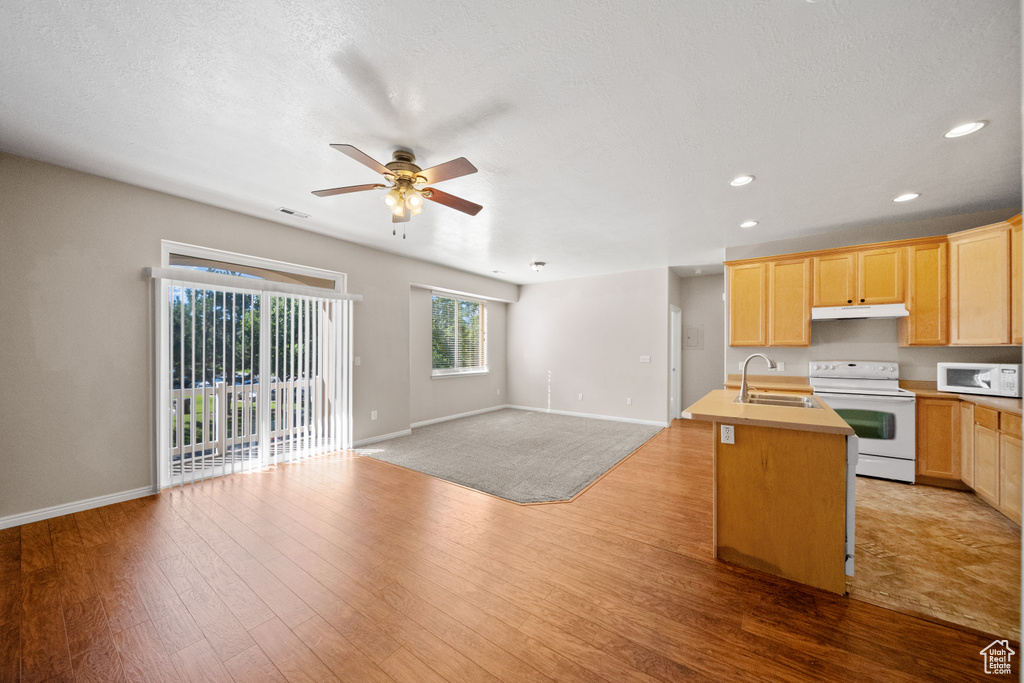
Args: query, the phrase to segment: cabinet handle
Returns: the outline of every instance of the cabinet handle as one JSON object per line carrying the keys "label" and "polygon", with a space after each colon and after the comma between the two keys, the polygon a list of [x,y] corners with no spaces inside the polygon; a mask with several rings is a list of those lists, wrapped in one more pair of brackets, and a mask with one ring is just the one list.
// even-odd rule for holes
{"label": "cabinet handle", "polygon": [[861,298],[863,299],[860,299],[861,304],[862,303],[865,302],[865,299]]}
{"label": "cabinet handle", "polygon": [[848,303],[852,303],[852,300],[848,300]]}

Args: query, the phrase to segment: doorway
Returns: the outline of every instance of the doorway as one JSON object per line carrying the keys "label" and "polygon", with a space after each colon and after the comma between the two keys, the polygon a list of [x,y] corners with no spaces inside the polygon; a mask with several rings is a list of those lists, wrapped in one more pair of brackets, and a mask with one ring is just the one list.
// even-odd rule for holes
{"label": "doorway", "polygon": [[681,412],[681,358],[682,330],[681,309],[671,304],[670,309],[670,379],[669,421],[680,418]]}

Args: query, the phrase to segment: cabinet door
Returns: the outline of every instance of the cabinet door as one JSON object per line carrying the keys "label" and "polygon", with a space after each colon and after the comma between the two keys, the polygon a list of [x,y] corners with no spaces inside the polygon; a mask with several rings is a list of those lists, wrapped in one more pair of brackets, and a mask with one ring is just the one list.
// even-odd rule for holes
{"label": "cabinet door", "polygon": [[959,480],[961,475],[960,442],[961,417],[958,399],[947,399],[918,397],[916,404],[917,421],[916,472],[918,476],[937,478],[948,480]]}
{"label": "cabinet door", "polygon": [[840,306],[854,303],[856,270],[856,258],[854,253],[838,253],[824,256],[814,257],[814,285],[813,306]]}
{"label": "cabinet door", "polygon": [[904,302],[904,248],[885,248],[865,251],[857,253],[857,304],[883,304]]}
{"label": "cabinet door", "polygon": [[974,489],[974,404],[962,400],[960,404],[961,418],[961,480],[970,487]]}
{"label": "cabinet door", "polygon": [[1010,317],[1010,231],[1008,226],[1004,229],[987,230],[960,238],[950,237],[950,331],[951,345],[992,345],[1011,344]]}
{"label": "cabinet door", "polygon": [[[999,448],[999,433],[994,429],[976,423],[974,427],[974,489],[977,494],[994,506],[998,506]],[[976,407],[976,413],[981,409]]]}
{"label": "cabinet door", "polygon": [[810,317],[811,263],[810,259],[792,259],[772,262],[768,263],[769,295],[768,318],[768,346],[810,346]]}
{"label": "cabinet door", "polygon": [[911,246],[907,251],[907,304],[910,315],[897,321],[899,346],[920,346],[949,345],[948,322],[948,265],[948,244],[944,241],[935,243]]}
{"label": "cabinet door", "polygon": [[1012,344],[1017,345],[1024,343],[1024,323],[1022,323],[1022,306],[1024,306],[1024,280],[1022,276],[1024,253],[1022,249],[1022,228],[1018,222],[1011,231],[1011,316]]}
{"label": "cabinet door", "polygon": [[767,342],[767,263],[759,263],[729,267],[729,306],[730,346],[765,346]]}
{"label": "cabinet door", "polygon": [[1022,520],[1021,498],[1022,492],[1021,484],[1022,472],[1022,442],[1020,437],[1001,432],[999,436],[999,510],[1019,525]]}

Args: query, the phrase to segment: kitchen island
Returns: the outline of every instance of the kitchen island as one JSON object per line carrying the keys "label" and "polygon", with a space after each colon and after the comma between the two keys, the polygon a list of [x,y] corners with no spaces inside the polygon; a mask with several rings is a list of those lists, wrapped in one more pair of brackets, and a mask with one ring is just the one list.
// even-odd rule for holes
{"label": "kitchen island", "polygon": [[853,429],[827,405],[811,408],[735,403],[736,390],[714,390],[685,410],[688,418],[714,422],[714,546],[716,558],[841,594],[846,592],[846,574],[852,574],[854,494],[856,447],[848,448],[848,440],[855,441]]}

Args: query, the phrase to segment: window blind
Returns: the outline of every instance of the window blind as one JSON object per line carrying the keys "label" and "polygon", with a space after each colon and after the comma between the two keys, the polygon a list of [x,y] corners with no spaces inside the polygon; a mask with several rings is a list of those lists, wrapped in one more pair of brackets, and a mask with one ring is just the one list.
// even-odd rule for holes
{"label": "window blind", "polygon": [[434,375],[486,372],[486,308],[484,302],[452,297],[435,293],[432,297],[432,370]]}

